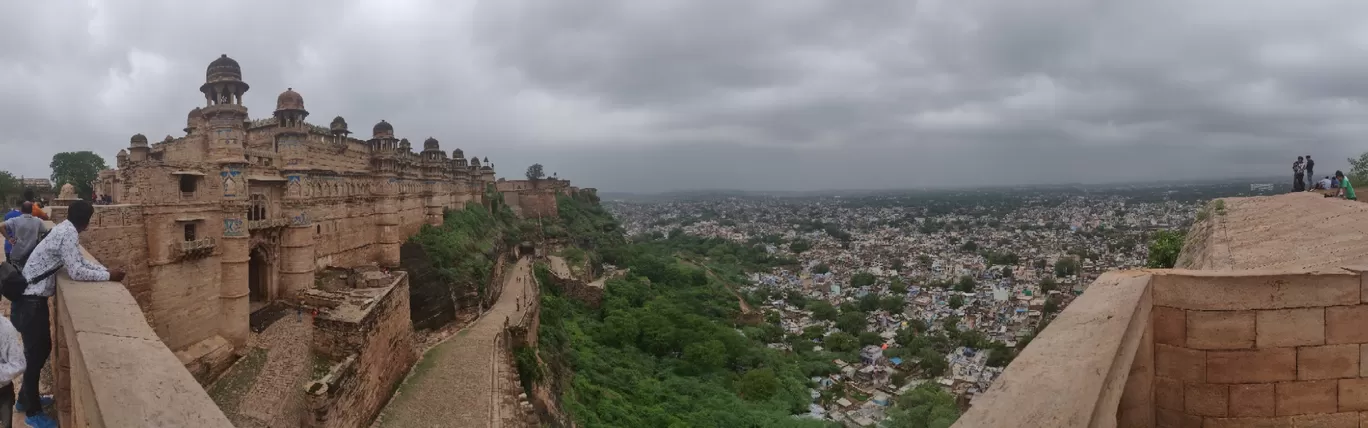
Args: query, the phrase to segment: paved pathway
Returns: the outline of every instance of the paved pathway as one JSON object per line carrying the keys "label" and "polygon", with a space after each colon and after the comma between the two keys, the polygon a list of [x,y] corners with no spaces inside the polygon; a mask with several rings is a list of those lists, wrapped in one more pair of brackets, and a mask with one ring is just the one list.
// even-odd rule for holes
{"label": "paved pathway", "polygon": [[558,256],[549,256],[550,262],[551,260],[550,266],[553,274],[560,278],[567,279],[572,277],[571,271],[563,257]]}
{"label": "paved pathway", "polygon": [[298,320],[293,310],[254,337],[252,346],[268,349],[267,359],[251,389],[238,406],[238,414],[249,421],[239,421],[239,425],[250,425],[253,421],[263,427],[279,428],[298,425],[298,417],[304,384],[312,368],[310,347],[312,328],[312,317],[305,315]]}
{"label": "paved pathway", "polygon": [[497,302],[486,314],[458,333],[426,353],[382,413],[378,426],[411,428],[426,427],[489,427],[499,424],[503,394],[497,381],[500,354],[496,345],[496,336],[503,331],[505,320],[515,322],[529,306],[519,302],[534,295],[529,258],[519,260],[505,280],[504,287]]}

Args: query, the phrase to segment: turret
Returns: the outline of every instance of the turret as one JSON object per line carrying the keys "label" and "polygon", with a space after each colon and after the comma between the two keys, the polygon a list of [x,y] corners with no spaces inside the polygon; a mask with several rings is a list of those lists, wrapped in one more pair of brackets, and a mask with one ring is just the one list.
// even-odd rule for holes
{"label": "turret", "polygon": [[139,133],[130,138],[129,155],[129,161],[134,162],[142,162],[147,160],[150,150],[148,146],[148,141],[145,135]]}
{"label": "turret", "polygon": [[277,105],[274,115],[281,127],[290,128],[298,128],[302,126],[308,113],[304,106],[304,101],[299,93],[295,92],[291,87],[286,90],[277,97]]}
{"label": "turret", "polygon": [[209,158],[223,165],[244,163],[245,142],[245,123],[248,119],[248,110],[242,103],[242,97],[250,87],[242,79],[242,72],[238,62],[224,55],[209,64],[206,73],[206,81],[199,89],[206,96],[207,105],[200,112],[207,125]]}

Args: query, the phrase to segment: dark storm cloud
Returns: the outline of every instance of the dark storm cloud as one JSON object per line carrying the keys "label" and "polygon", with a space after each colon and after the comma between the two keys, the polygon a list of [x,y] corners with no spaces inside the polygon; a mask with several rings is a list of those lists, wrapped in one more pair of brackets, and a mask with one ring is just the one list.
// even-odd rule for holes
{"label": "dark storm cloud", "polygon": [[208,62],[225,53],[240,61],[251,90],[245,98],[253,117],[267,117],[277,94],[290,86],[304,95],[314,124],[342,115],[362,134],[382,118],[411,140],[435,136],[444,147],[492,159],[503,176],[516,177],[534,161],[583,185],[630,192],[698,188],[795,189],[868,188],[1284,175],[1293,157],[1311,152],[1326,171],[1346,167],[1342,159],[1367,149],[1362,136],[1368,133],[1368,3],[1349,0],[1272,1],[946,0],[852,2],[833,0],[438,1],[388,0],[205,3],[174,1],[60,1],[9,4],[0,22],[0,169],[41,177],[54,151],[93,150],[110,159],[137,132],[156,140],[181,133],[187,111],[203,102],[197,90]]}

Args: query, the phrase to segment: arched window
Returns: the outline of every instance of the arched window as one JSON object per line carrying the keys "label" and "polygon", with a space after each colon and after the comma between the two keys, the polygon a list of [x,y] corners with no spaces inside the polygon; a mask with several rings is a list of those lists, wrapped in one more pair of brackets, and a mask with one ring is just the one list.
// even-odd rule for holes
{"label": "arched window", "polygon": [[249,198],[249,206],[248,221],[265,220],[267,217],[267,203],[266,196],[262,194],[252,194]]}

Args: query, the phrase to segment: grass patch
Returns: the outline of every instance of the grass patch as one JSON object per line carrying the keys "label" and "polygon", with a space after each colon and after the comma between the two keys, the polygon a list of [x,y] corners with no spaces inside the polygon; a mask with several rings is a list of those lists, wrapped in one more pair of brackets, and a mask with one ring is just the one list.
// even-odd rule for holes
{"label": "grass patch", "polygon": [[242,399],[254,384],[267,359],[267,349],[252,348],[242,359],[231,367],[228,372],[212,385],[207,391],[211,398],[225,414],[236,415],[238,407]]}

